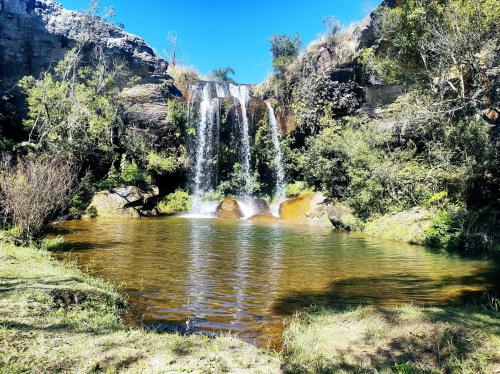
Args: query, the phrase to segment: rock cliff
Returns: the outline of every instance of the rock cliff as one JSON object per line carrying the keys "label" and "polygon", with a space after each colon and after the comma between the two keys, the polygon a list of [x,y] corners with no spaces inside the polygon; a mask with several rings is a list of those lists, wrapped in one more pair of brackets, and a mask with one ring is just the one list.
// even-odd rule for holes
{"label": "rock cliff", "polygon": [[[24,103],[16,85],[20,78],[27,75],[37,76],[55,66],[64,56],[67,51],[76,45],[76,41],[86,17],[81,13],[68,10],[52,0],[0,0],[0,122],[5,133],[17,125],[23,112]],[[102,22],[93,38],[107,53],[124,61],[134,75],[139,77],[149,85],[165,87],[165,83],[172,83],[166,73],[169,64],[163,59],[142,39],[123,30],[118,26]],[[163,90],[156,90],[166,97],[170,93]],[[154,96],[155,104],[163,99]],[[17,113],[17,117],[12,117],[11,112]]]}

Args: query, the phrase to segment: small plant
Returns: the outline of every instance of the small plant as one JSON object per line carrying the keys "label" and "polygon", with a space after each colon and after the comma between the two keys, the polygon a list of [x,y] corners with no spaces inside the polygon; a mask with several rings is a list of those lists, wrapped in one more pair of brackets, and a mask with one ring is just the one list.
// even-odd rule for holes
{"label": "small plant", "polygon": [[192,199],[188,192],[180,189],[166,196],[159,204],[159,208],[162,213],[173,214],[173,213],[187,211],[191,209]]}
{"label": "small plant", "polygon": [[296,197],[303,193],[313,191],[304,183],[306,182],[299,181],[292,183],[288,184],[285,191],[286,197]]}

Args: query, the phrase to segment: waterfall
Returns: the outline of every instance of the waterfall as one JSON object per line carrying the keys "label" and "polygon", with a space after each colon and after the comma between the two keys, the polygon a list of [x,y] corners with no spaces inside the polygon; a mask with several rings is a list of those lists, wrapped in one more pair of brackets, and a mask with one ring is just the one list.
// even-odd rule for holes
{"label": "waterfall", "polygon": [[[213,162],[212,158],[217,156],[218,150],[219,114],[219,99],[213,95],[214,91],[212,82],[203,82],[199,107],[199,119],[197,123],[196,146],[193,185],[193,212],[200,214],[202,213],[201,202],[201,198],[214,187],[214,183],[216,179],[216,163]],[[194,96],[199,95],[198,87],[194,87]],[[190,101],[190,108],[193,104]]]}
{"label": "waterfall", "polygon": [[252,182],[250,166],[250,149],[249,126],[247,111],[247,106],[249,99],[249,95],[248,88],[243,85],[238,86],[230,83],[229,90],[232,97],[238,100],[241,110],[242,121],[241,126],[241,148],[243,171],[243,177],[244,185],[242,189],[243,196],[248,198],[252,192]]}
{"label": "waterfall", "polygon": [[280,146],[280,132],[273,108],[267,101],[266,104],[268,109],[269,121],[271,128],[271,132],[273,147],[275,152],[274,165],[276,174],[275,197],[278,201],[278,202],[283,200],[285,196],[284,177],[284,172],[282,160],[282,154]]}

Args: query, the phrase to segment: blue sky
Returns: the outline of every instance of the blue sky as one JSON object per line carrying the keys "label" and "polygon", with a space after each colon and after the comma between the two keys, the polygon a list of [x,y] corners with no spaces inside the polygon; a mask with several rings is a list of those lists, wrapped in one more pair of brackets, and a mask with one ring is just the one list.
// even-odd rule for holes
{"label": "blue sky", "polygon": [[[262,81],[271,70],[271,58],[269,52],[269,36],[276,34],[293,34],[297,32],[301,34],[304,45],[315,39],[323,27],[322,20],[324,16],[334,16],[344,24],[363,19],[380,1],[374,0],[235,0],[229,1],[213,0],[101,0],[100,5],[105,6],[112,5],[116,12],[115,22],[122,22],[125,26],[125,30],[143,38],[162,55],[167,45],[167,35],[170,30],[177,33],[179,54],[183,63],[196,66],[200,72],[205,74],[216,68],[230,66],[236,71],[235,80],[241,83],[256,83]],[[89,0],[57,0],[68,9],[81,10],[88,8]]]}

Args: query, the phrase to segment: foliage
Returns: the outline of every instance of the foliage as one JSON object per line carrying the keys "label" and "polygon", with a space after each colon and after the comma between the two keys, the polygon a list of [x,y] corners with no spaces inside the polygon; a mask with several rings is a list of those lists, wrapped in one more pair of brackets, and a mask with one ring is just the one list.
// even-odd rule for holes
{"label": "foliage", "polygon": [[498,24],[500,20],[497,1],[491,0],[442,1],[438,0],[422,1],[410,0],[400,7],[384,10],[382,20],[378,28],[380,38],[387,42],[381,54],[379,70],[387,79],[397,82],[419,83],[439,90],[441,95],[462,100],[461,107],[465,103],[474,107],[480,107],[485,96],[489,96],[494,66],[498,66],[499,59],[498,54],[494,52],[499,36]]}
{"label": "foliage", "polygon": [[314,191],[309,187],[308,187],[306,183],[301,181],[297,181],[292,183],[287,184],[285,192],[285,194],[287,198],[291,198],[296,197],[304,193]]}
{"label": "foliage", "polygon": [[213,70],[210,74],[210,77],[214,80],[220,82],[224,82],[235,83],[235,82],[230,76],[230,75],[234,75],[235,73],[234,69],[230,67],[224,67],[226,68],[221,68]]}
{"label": "foliage", "polygon": [[159,208],[162,213],[170,213],[168,214],[179,212],[187,211],[191,210],[192,198],[186,190],[179,189],[174,192],[166,196],[159,204]]}
{"label": "foliage", "polygon": [[8,227],[15,227],[18,231],[20,239],[27,240],[38,237],[44,233],[50,220],[56,219],[67,207],[76,188],[76,179],[77,171],[74,164],[57,156],[40,156],[21,159],[14,165],[7,161],[3,162],[0,172],[0,204],[4,217],[3,224]]}
{"label": "foliage", "polygon": [[147,178],[144,172],[137,164],[134,160],[130,160],[123,154],[120,166],[120,181],[127,185],[134,185],[136,186],[147,183]]}
{"label": "foliage", "polygon": [[302,43],[301,37],[298,33],[293,36],[291,36],[284,34],[280,34],[271,36],[269,40],[271,45],[270,51],[272,56],[273,62],[273,66],[276,73],[283,73],[288,65],[299,55],[300,50]]}

